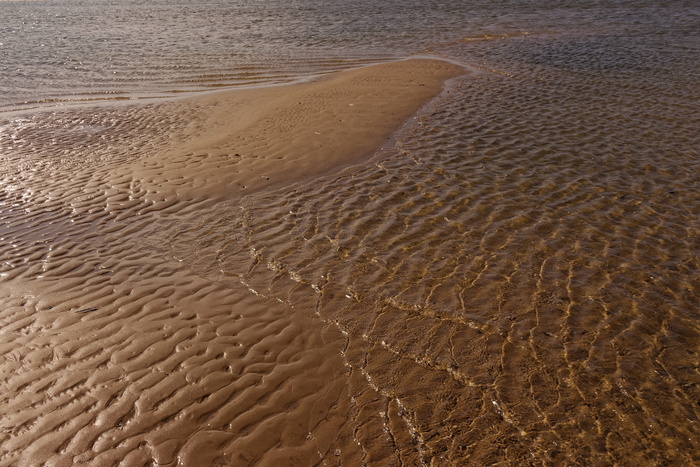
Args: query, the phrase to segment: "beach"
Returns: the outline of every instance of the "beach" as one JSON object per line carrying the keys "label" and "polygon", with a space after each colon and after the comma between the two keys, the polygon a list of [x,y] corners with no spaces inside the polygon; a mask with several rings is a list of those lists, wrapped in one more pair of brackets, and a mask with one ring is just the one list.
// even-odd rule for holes
{"label": "beach", "polygon": [[700,191],[700,73],[697,6],[683,0],[602,3],[594,1],[435,2],[358,0],[352,3],[230,0],[226,2],[67,0],[60,2],[0,1],[0,296],[0,465],[190,466],[307,465],[427,466],[700,465]]}

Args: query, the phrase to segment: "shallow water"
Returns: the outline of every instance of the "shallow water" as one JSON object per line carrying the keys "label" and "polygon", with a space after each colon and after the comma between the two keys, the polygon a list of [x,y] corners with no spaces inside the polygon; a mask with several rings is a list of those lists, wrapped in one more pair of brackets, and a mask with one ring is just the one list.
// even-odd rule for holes
{"label": "shallow water", "polygon": [[[153,95],[184,88],[251,82],[227,76],[208,81],[189,78],[250,64],[266,83],[415,52],[428,52],[465,63],[477,71],[449,83],[448,89],[368,162],[306,183],[217,203],[205,200],[161,198],[144,180],[110,180],[112,167],[177,146],[169,135],[202,117],[198,108],[176,116],[166,104],[103,110],[79,107],[3,117],[1,138],[0,259],[3,340],[0,462],[7,466],[21,459],[113,463],[196,461],[195,452],[221,463],[285,462],[328,465],[690,465],[699,463],[700,363],[700,201],[698,9],[692,2],[585,4],[519,2],[465,5],[379,3],[376,17],[361,6],[304,2],[305,8],[289,9],[270,1],[260,22],[266,45],[243,27],[236,37],[255,57],[231,58],[218,51],[233,48],[223,37],[219,50],[187,39],[194,52],[182,58],[194,67],[185,73],[153,65],[182,46],[166,38],[155,59],[138,40],[114,54],[136,49],[147,56],[140,62],[129,53],[118,73],[131,77],[76,85],[79,94],[117,92]],[[28,73],[4,104],[65,97],[78,78],[69,71],[49,80]],[[180,4],[159,10],[184,35],[210,10]],[[61,3],[1,2],[2,11],[54,11]],[[245,1],[216,8],[241,8],[254,17],[262,6]],[[96,47],[95,64],[111,52]],[[85,12],[72,2],[68,11]]]}
{"label": "shallow water", "polygon": [[[665,35],[688,42],[689,54],[697,50],[696,32],[697,6],[692,2],[618,2],[613,5],[595,0],[573,2],[512,0],[507,2],[381,1],[329,2],[317,0],[265,1],[244,0],[192,2],[187,0],[142,2],[134,0],[106,1],[102,0],[22,1],[0,1],[0,106],[30,106],[40,102],[58,102],[171,95],[179,92],[223,86],[286,82],[313,74],[419,53],[462,39],[545,33],[622,34],[639,33],[643,36]],[[603,56],[614,60],[617,55],[604,52]]]}

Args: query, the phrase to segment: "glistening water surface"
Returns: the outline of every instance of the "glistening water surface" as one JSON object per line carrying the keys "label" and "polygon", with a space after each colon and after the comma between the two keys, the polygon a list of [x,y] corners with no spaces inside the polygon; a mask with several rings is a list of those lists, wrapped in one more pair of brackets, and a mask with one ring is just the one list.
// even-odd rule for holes
{"label": "glistening water surface", "polygon": [[[697,53],[697,6],[691,1],[650,2],[548,1],[463,2],[382,0],[378,1],[265,0],[193,1],[188,0],[143,2],[135,0],[104,1],[84,0],[5,0],[0,2],[0,107],[27,103],[160,95],[221,86],[287,82],[304,76],[399,57],[463,39],[539,33],[578,33],[595,37],[609,34],[657,40],[659,46],[672,47],[687,45],[688,54]],[[612,52],[607,59],[623,58]]]}
{"label": "glistening water surface", "polygon": [[[110,173],[124,162],[176,149],[178,130],[203,118],[204,108],[174,115],[167,107],[78,108],[4,117],[1,123],[0,268],[3,297],[0,462],[7,466],[24,459],[118,464],[195,462],[198,454],[229,465],[282,461],[316,465],[692,465],[700,463],[700,328],[700,166],[699,9],[694,2],[357,2],[243,2],[110,5],[36,1],[0,3],[4,15],[35,11],[35,24],[111,12],[114,27],[103,31],[125,41],[73,41],[66,56],[92,57],[87,70],[33,63],[23,75],[4,68],[5,104],[95,92],[159,93],[187,87],[237,83],[244,63],[265,82],[424,51],[467,64],[475,71],[448,84],[446,91],[368,162],[307,183],[221,202],[157,197],[157,188],[127,176],[114,181]],[[33,39],[96,37],[88,17],[85,27],[56,25]],[[5,63],[21,47],[3,35]],[[176,55],[193,67],[182,73],[170,60]],[[115,57],[115,78],[105,78],[109,56]],[[21,37],[19,26],[1,26]]]}

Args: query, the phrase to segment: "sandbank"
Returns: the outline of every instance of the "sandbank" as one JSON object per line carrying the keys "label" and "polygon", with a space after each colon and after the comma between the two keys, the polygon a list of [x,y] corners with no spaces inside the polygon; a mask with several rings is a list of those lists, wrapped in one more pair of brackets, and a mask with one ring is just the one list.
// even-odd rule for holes
{"label": "sandbank", "polygon": [[[159,191],[197,194],[209,197],[227,197],[256,191],[269,186],[285,185],[357,162],[371,154],[403,123],[440,92],[444,81],[466,72],[462,67],[448,62],[431,59],[411,59],[366,67],[342,72],[300,84],[218,92],[181,100],[181,107],[203,109],[204,118],[173,137],[178,145],[142,160],[129,169],[138,176],[158,186]],[[183,111],[176,106],[169,111]]]}

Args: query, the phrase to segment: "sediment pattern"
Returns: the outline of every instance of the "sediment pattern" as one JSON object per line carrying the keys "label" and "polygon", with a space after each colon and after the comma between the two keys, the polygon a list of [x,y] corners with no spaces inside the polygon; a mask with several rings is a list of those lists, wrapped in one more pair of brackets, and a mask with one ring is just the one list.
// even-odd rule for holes
{"label": "sediment pattern", "polygon": [[697,323],[699,226],[699,157],[692,141],[697,118],[668,103],[688,99],[676,93],[649,94],[630,88],[638,100],[631,110],[610,99],[608,84],[595,80],[570,82],[564,73],[551,73],[559,85],[535,93],[533,80],[510,73],[465,79],[400,138],[396,149],[381,154],[372,164],[292,190],[250,197],[220,218],[207,218],[178,234],[171,251],[193,250],[184,260],[203,276],[248,285],[254,292],[315,313],[324,323],[333,324],[349,339],[344,359],[351,368],[350,385],[371,389],[373,409],[360,412],[354,422],[369,464],[559,464],[563,462],[652,465],[697,463],[699,333]]}
{"label": "sediment pattern", "polygon": [[[30,127],[23,121],[3,122],[16,130],[4,142],[5,156],[0,214],[2,325],[0,464],[96,465],[251,464],[258,462],[312,464],[326,457],[334,459],[340,442],[346,459],[359,459],[359,452],[344,418],[350,408],[345,380],[347,371],[341,358],[345,338],[335,329],[306,316],[296,316],[286,305],[251,294],[243,285],[236,288],[195,276],[185,263],[164,257],[153,233],[159,217],[185,223],[208,203],[178,200],[158,191],[160,187],[118,172],[126,162],[148,157],[169,143],[160,130],[172,124],[161,109],[131,108],[47,115]],[[117,141],[124,128],[108,123],[112,117],[128,123],[133,147]]]}
{"label": "sediment pattern", "polygon": [[[662,71],[642,81],[624,63],[602,80],[593,54],[570,67],[553,39],[498,40],[487,55],[475,45],[445,46],[445,53],[478,55],[480,68],[500,70],[460,79],[397,136],[396,143],[369,162],[308,183],[225,201],[181,197],[117,168],[179,145],[158,129],[183,124],[158,107],[97,114],[89,125],[78,118],[60,134],[59,114],[4,122],[1,212],[1,334],[0,463],[164,465],[239,465],[285,463],[292,465],[690,465],[699,463],[700,333],[698,322],[700,227],[700,163],[696,90],[683,86],[693,73],[665,80]],[[118,139],[122,121],[130,122],[128,143]],[[522,48],[541,50],[542,54],[521,55]]]}

